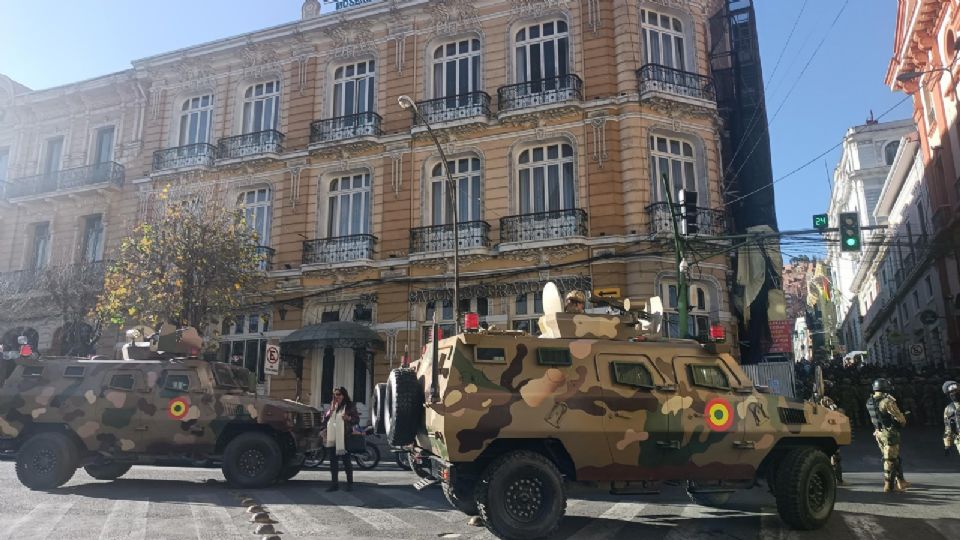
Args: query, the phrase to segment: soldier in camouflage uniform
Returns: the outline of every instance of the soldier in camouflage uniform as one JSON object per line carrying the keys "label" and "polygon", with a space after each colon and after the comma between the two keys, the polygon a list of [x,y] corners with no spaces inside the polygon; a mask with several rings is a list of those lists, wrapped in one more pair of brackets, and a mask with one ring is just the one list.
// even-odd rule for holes
{"label": "soldier in camouflage uniform", "polygon": [[947,394],[951,401],[944,410],[944,439],[943,437],[945,455],[949,455],[951,446],[960,453],[960,387],[956,381],[947,381],[943,386],[944,393]]}
{"label": "soldier in camouflage uniform", "polygon": [[892,386],[888,380],[880,378],[874,381],[872,387],[873,393],[867,401],[867,408],[871,421],[875,427],[874,435],[882,452],[884,477],[884,492],[905,491],[910,485],[904,480],[900,458],[901,429],[906,425],[906,419],[899,409],[895,400],[890,394]]}

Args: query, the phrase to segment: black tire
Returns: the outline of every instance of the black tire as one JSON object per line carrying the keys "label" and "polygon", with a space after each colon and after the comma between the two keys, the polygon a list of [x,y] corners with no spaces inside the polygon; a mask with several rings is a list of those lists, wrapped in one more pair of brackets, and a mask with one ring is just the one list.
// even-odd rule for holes
{"label": "black tire", "polygon": [[64,433],[39,433],[31,437],[22,445],[18,453],[15,467],[18,479],[23,485],[32,490],[45,490],[54,489],[61,486],[71,479],[76,471],[78,463],[78,450],[72,440]]}
{"label": "black tire", "polygon": [[130,470],[133,465],[124,463],[111,462],[104,464],[90,464],[83,467],[88,475],[98,480],[114,480],[120,478]]}
{"label": "black tire", "polygon": [[411,468],[407,458],[409,454],[408,452],[395,451],[394,456],[397,464],[401,469],[409,471],[411,470]]}
{"label": "black tire", "polygon": [[374,432],[379,435],[386,434],[385,412],[384,410],[387,387],[386,383],[379,383],[374,386],[373,393],[373,405],[371,409],[372,424],[374,428]]}
{"label": "black tire", "polygon": [[222,471],[228,482],[236,487],[247,488],[259,488],[269,486],[280,476],[284,461],[280,447],[275,439],[266,433],[258,432],[246,432],[237,436],[228,443],[223,456]]}
{"label": "black tire", "polygon": [[375,444],[367,442],[365,446],[365,452],[352,455],[358,467],[363,470],[370,470],[375,468],[379,464],[381,457],[380,451]]}
{"label": "black tire", "polygon": [[459,479],[452,482],[443,482],[442,485],[443,494],[451,505],[457,510],[468,516],[475,516],[479,515],[476,497],[476,481],[464,479]]}
{"label": "black tire", "polygon": [[477,485],[475,494],[479,514],[488,530],[496,536],[510,540],[525,540],[551,537],[557,530],[566,508],[566,494],[564,481],[557,467],[543,455],[529,451],[515,451],[502,456],[488,466]]}
{"label": "black tire", "polygon": [[325,458],[325,452],[321,449],[319,449],[314,451],[308,452],[305,457],[303,465],[304,468],[313,469],[319,468],[323,462]]}
{"label": "black tire", "polygon": [[776,476],[775,495],[779,515],[784,522],[791,527],[800,530],[813,530],[821,528],[831,516],[836,498],[836,480],[829,458],[820,450],[813,448],[798,448],[787,454],[780,463]]}
{"label": "black tire", "polygon": [[420,426],[423,415],[424,396],[423,390],[418,381],[414,370],[407,368],[397,368],[392,371],[388,380],[384,408],[386,415],[386,431],[388,443],[392,446],[405,446],[413,443]]}

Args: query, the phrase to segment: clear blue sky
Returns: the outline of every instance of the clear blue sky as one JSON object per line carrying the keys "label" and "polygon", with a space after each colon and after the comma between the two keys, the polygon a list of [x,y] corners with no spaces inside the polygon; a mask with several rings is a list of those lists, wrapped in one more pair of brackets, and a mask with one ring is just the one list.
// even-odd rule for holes
{"label": "clear blue sky", "polygon": [[[838,142],[847,128],[864,122],[871,109],[878,115],[904,97],[889,91],[882,82],[892,50],[896,0],[757,0],[759,32],[771,129],[774,178],[779,178]],[[32,88],[50,87],[128,68],[131,60],[298,19],[301,0],[169,0],[162,2],[137,2],[122,0],[83,0],[68,2],[29,2],[22,0],[0,0],[0,72]],[[836,163],[839,153],[835,151],[775,186],[781,230],[809,228],[811,215],[825,210],[829,196],[828,175]],[[897,119],[910,115],[909,100],[884,119]],[[846,1],[846,8],[831,30],[831,23]],[[791,41],[786,43],[793,24],[800,20]],[[775,63],[787,43],[786,51],[775,73]],[[812,53],[823,38],[827,37],[816,56]],[[809,60],[805,74],[799,75]],[[783,108],[774,119],[774,111]]]}

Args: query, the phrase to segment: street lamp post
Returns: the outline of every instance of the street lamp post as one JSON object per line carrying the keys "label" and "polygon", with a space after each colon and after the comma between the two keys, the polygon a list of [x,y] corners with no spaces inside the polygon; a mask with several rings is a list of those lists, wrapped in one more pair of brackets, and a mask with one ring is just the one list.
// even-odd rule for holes
{"label": "street lamp post", "polygon": [[446,176],[448,199],[452,207],[454,264],[454,298],[453,302],[455,321],[455,331],[459,334],[461,316],[459,292],[459,233],[457,187],[451,173],[447,159],[439,141],[427,120],[422,115],[416,104],[409,96],[401,95],[398,99],[399,106],[403,109],[411,109],[418,120],[425,126],[430,137],[438,150]]}

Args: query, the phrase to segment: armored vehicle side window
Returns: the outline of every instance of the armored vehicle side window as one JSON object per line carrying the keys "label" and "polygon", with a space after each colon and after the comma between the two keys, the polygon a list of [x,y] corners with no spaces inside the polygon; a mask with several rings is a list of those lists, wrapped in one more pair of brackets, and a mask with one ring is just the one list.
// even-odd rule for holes
{"label": "armored vehicle side window", "polygon": [[64,377],[75,378],[82,378],[85,372],[85,366],[67,366],[64,371]]}
{"label": "armored vehicle side window", "polygon": [[37,377],[41,376],[44,370],[43,366],[25,366],[23,372],[23,377]]}
{"label": "armored vehicle side window", "polygon": [[569,349],[562,349],[540,348],[537,351],[538,364],[542,365],[559,366],[568,366],[572,365],[572,358]]}
{"label": "armored vehicle side window", "polygon": [[185,374],[174,374],[167,374],[164,386],[165,389],[173,390],[183,392],[190,390],[190,383],[189,376]]}
{"label": "armored vehicle side window", "polygon": [[651,373],[644,365],[638,363],[620,362],[612,362],[611,367],[613,380],[617,383],[628,386],[642,388],[653,388],[655,387]]}
{"label": "armored vehicle side window", "polygon": [[476,349],[476,362],[487,363],[505,363],[505,350],[502,348],[478,347]]}
{"label": "armored vehicle side window", "polygon": [[115,374],[110,378],[109,387],[113,389],[132,391],[135,385],[135,378],[133,374]]}
{"label": "armored vehicle side window", "polygon": [[694,385],[711,388],[720,389],[731,389],[729,381],[725,373],[719,366],[713,365],[688,365],[691,381]]}

